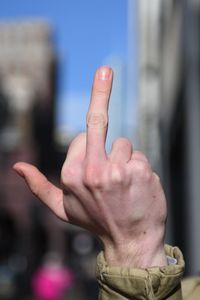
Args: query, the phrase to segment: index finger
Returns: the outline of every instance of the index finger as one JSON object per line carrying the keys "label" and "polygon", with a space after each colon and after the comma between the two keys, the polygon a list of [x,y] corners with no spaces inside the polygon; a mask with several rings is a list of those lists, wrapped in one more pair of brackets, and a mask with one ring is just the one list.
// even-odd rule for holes
{"label": "index finger", "polygon": [[112,85],[112,80],[113,74],[112,69],[106,66],[98,68],[95,74],[94,79],[92,91],[90,104],[87,116],[87,135],[86,154],[86,158],[92,160],[101,159],[105,159],[106,157],[105,144],[108,125],[108,109],[109,101]]}

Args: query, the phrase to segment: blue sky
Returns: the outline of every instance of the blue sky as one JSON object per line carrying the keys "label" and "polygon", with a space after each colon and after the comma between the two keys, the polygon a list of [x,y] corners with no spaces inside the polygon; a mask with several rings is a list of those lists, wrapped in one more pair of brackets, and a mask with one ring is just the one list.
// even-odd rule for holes
{"label": "blue sky", "polygon": [[[71,127],[78,123],[76,130],[81,130],[82,119],[78,124],[79,117],[78,113],[85,113],[88,104],[93,75],[96,68],[109,60],[109,57],[114,56],[125,65],[127,64],[128,46],[128,36],[127,32],[128,24],[127,16],[128,6],[128,0],[59,0],[55,1],[51,0],[1,0],[0,20],[35,17],[44,18],[53,26],[55,46],[58,56],[59,65],[58,96],[57,100],[58,106],[58,124],[63,122],[66,113],[71,116],[71,114],[75,108],[77,110],[77,114],[75,118],[71,118]],[[64,105],[67,111],[63,112]],[[78,100],[80,96],[83,99]],[[81,104],[76,102],[81,101]]]}
{"label": "blue sky", "polygon": [[126,56],[127,48],[127,36],[126,32],[127,24],[126,14],[127,10],[127,0],[59,0],[55,1],[47,0],[20,0],[16,1],[10,0],[1,0],[0,18],[4,19],[36,17],[43,17],[48,20],[54,29],[54,36],[61,66],[61,90],[85,90],[90,89],[91,80],[94,71],[104,60],[109,54],[114,53],[122,57]]}

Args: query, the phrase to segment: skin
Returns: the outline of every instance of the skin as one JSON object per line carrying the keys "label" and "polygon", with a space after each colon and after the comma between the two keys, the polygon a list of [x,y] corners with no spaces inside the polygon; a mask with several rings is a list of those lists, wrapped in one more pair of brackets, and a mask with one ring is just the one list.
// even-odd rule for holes
{"label": "skin", "polygon": [[45,176],[35,167],[29,164],[21,162],[14,164],[14,170],[24,178],[31,191],[62,220],[83,227],[97,236],[103,243],[105,258],[109,266],[123,266],[144,268],[154,266],[166,266],[166,260],[164,249],[165,222],[167,213],[165,196],[158,176],[153,172],[145,155],[138,151],[134,151],[129,140],[122,138],[117,139],[113,144],[111,154],[106,154],[105,145],[108,122],[108,111],[109,99],[112,87],[113,73],[109,67],[103,66],[96,70],[93,84],[90,104],[87,116],[87,132],[77,136],[71,144],[61,171],[61,188],[58,188],[49,182]]}

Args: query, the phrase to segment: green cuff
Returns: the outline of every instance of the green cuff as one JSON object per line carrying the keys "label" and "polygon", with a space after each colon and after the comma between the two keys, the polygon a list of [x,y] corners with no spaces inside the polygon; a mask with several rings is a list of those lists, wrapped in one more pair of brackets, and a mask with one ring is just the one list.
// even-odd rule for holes
{"label": "green cuff", "polygon": [[117,300],[138,299],[146,300],[165,299],[181,299],[180,297],[174,298],[173,294],[180,294],[179,287],[180,289],[180,283],[183,276],[184,268],[184,261],[182,253],[177,247],[172,247],[166,244],[165,249],[166,255],[173,257],[177,260],[177,264],[161,267],[153,267],[146,269],[142,269],[119,267],[109,267],[106,262],[102,251],[97,258],[97,278],[100,288],[99,300],[109,300],[113,299]]}

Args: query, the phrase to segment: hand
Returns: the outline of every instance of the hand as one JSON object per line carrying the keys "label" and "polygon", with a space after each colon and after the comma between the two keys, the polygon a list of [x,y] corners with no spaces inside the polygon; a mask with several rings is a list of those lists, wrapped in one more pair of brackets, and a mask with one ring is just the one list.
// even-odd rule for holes
{"label": "hand", "polygon": [[153,173],[146,157],[138,151],[133,151],[131,143],[126,139],[120,138],[114,142],[111,153],[107,155],[105,149],[105,143],[108,124],[108,106],[112,83],[112,70],[107,67],[100,67],[95,74],[89,110],[87,116],[87,133],[80,134],[71,144],[61,172],[61,189],[54,186],[35,167],[25,163],[16,163],[14,168],[25,180],[32,192],[60,218],[65,221],[82,227],[94,233],[103,243],[105,257],[109,265],[114,265],[136,267],[142,267],[161,266],[167,264],[163,248],[166,216],[166,200],[158,176]]}

